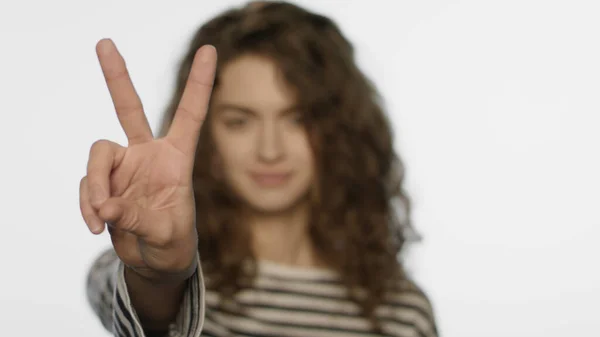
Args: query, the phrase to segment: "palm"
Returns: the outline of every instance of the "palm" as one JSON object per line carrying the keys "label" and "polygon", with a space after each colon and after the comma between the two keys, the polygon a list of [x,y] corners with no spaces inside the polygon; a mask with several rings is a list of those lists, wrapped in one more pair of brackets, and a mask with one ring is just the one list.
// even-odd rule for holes
{"label": "palm", "polygon": [[189,181],[185,165],[187,158],[167,141],[161,140],[156,140],[151,142],[132,146],[126,149],[122,162],[113,171],[110,179],[113,196],[120,196],[135,201],[141,206],[150,211],[159,211],[171,208],[173,204],[173,197],[180,188],[188,187]]}
{"label": "palm", "polygon": [[[135,204],[138,210],[137,217],[127,220],[121,224],[122,229],[114,229],[109,227],[113,244],[117,253],[127,265],[138,268],[160,268],[161,261],[156,261],[154,251],[164,249],[162,245],[174,236],[178,237],[185,236],[193,237],[195,228],[193,227],[194,211],[191,201],[192,193],[189,176],[186,171],[186,157],[168,142],[163,140],[156,140],[151,142],[132,146],[126,150],[123,160],[113,172],[110,178],[112,197],[121,197]],[[141,225],[149,230],[147,235],[140,240],[140,236],[135,234]]]}
{"label": "palm", "polygon": [[103,225],[92,225],[93,221],[107,223],[115,251],[125,264],[149,275],[178,272],[190,265],[197,251],[194,198],[191,178],[197,142],[202,122],[206,113],[211,92],[216,62],[214,52],[209,48],[204,47],[198,52],[191,69],[188,82],[168,133],[164,138],[154,139],[139,98],[136,93],[121,56],[110,40],[99,42],[97,49],[100,62],[120,123],[128,138],[129,146],[125,147],[106,141],[99,141],[92,146],[88,167],[88,175],[82,181],[81,196],[82,212],[91,230],[97,233],[102,231]]}

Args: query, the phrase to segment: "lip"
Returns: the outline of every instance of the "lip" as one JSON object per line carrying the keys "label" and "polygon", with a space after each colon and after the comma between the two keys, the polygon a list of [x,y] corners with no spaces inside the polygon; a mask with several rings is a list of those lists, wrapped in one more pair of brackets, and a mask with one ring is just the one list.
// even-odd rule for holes
{"label": "lip", "polygon": [[291,177],[291,173],[258,173],[254,172],[250,173],[250,177],[259,185],[272,187],[282,185],[286,183],[289,179]]}

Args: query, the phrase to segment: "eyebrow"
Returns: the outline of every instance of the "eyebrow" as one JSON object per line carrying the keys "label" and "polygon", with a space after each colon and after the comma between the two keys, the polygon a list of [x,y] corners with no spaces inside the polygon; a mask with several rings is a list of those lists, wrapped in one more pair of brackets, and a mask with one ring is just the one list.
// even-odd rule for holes
{"label": "eyebrow", "polygon": [[[232,103],[222,103],[215,105],[214,112],[219,112],[225,110],[232,110],[240,112],[249,115],[257,116],[259,114],[254,110],[244,106]],[[279,111],[279,114],[284,114],[282,115],[289,114],[295,112],[299,110],[299,105],[294,105]]]}

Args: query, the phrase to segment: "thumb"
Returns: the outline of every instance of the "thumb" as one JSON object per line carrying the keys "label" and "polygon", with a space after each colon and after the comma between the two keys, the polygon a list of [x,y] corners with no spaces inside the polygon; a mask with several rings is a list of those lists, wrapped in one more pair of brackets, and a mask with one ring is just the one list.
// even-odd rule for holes
{"label": "thumb", "polygon": [[107,199],[99,210],[98,214],[102,220],[114,227],[137,235],[138,236],[144,236],[143,219],[142,221],[143,210],[136,202],[118,197]]}

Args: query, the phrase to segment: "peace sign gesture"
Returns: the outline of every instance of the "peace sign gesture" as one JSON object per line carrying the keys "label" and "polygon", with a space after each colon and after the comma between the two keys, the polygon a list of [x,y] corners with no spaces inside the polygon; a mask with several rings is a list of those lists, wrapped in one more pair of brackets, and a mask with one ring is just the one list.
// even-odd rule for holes
{"label": "peace sign gesture", "polygon": [[80,206],[83,217],[90,231],[97,234],[102,233],[107,222],[114,249],[123,263],[148,279],[161,279],[176,275],[189,276],[195,269],[198,238],[195,226],[195,209],[192,176],[195,153],[200,130],[206,114],[212,90],[216,65],[216,52],[213,46],[204,46],[196,53],[186,87],[167,135],[159,140],[154,138],[140,100],[131,81],[124,60],[111,40],[104,39],[97,44],[97,54],[120,123],[128,138],[128,146],[124,147],[106,140],[97,141],[91,147],[86,175],[80,182]]}

